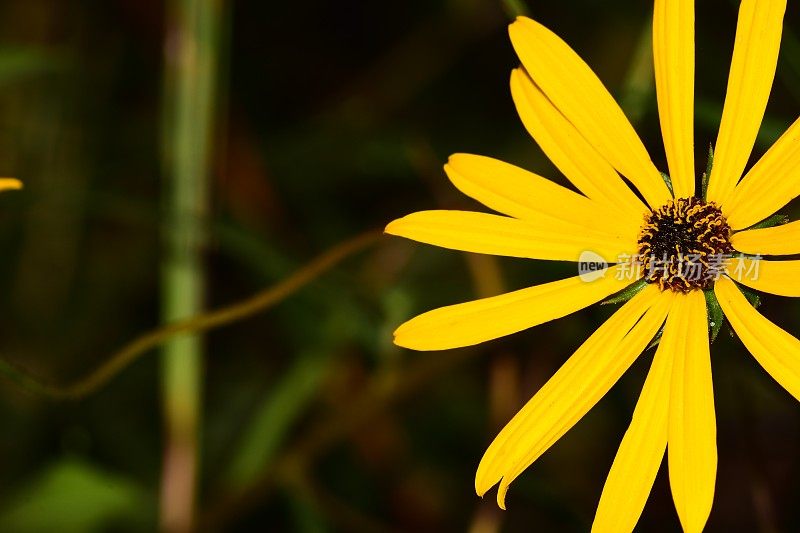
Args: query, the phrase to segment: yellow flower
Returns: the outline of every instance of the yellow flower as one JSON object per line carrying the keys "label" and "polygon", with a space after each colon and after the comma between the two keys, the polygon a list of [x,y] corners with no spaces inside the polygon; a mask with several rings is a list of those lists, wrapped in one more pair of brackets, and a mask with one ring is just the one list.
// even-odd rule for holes
{"label": "yellow flower", "polygon": [[[540,260],[577,261],[588,250],[614,265],[590,283],[580,276],[424,313],[396,329],[395,343],[415,350],[439,350],[478,344],[565,316],[626,289],[627,302],[581,346],[496,437],[477,468],[476,489],[480,496],[499,483],[497,502],[503,508],[508,485],[574,425],[606,393],[661,331],[660,342],[630,424],[608,475],[593,526],[593,531],[631,531],[637,523],[666,450],[672,495],[684,531],[702,531],[712,507],[717,465],[716,432],[708,329],[717,330],[721,311],[758,362],[794,396],[800,400],[800,342],[758,313],[732,279],[755,290],[787,296],[800,296],[800,261],[759,261],[761,255],[800,254],[800,221],[773,227],[751,229],[800,194],[800,119],[796,122],[740,181],[752,151],[774,78],[786,0],[742,0],[727,93],[710,176],[697,188],[693,130],[694,86],[694,5],[692,0],[655,0],[654,57],[659,112],[670,177],[661,176],[625,115],[593,72],[571,48],[543,25],[524,17],[510,25],[510,38],[523,66],[511,74],[511,92],[522,122],[540,147],[582,194],[575,193],[539,176],[494,159],[466,154],[452,155],[444,170],[456,188],[502,215],[455,211],[417,212],[388,224],[388,233],[451,249]],[[626,274],[636,262],[622,258],[640,258],[642,268],[632,280]],[[713,261],[720,256],[735,258],[721,267]],[[637,197],[622,176],[639,191]]]}

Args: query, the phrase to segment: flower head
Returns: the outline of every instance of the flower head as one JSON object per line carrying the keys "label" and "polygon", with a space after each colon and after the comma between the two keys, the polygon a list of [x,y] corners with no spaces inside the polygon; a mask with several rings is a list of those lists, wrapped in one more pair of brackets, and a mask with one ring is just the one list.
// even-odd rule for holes
{"label": "flower head", "polygon": [[[601,277],[588,282],[580,276],[431,311],[398,327],[394,342],[416,350],[437,350],[477,344],[560,318],[622,291],[627,300],[606,323],[596,330],[501,431],[480,461],[474,484],[480,496],[499,483],[497,499],[502,508],[510,484],[597,403],[656,337],[660,341],[629,426],[610,470],[592,528],[596,531],[631,531],[638,520],[666,452],[673,498],[684,531],[702,531],[712,507],[717,467],[716,431],[709,337],[718,331],[720,309],[754,358],[791,394],[800,400],[800,341],[759,314],[739,287],[786,296],[800,296],[800,261],[760,260],[763,255],[800,254],[800,221],[773,227],[756,226],[800,194],[800,119],[793,125],[742,178],[762,120],[775,73],[786,0],[742,0],[726,98],[710,173],[699,178],[694,159],[694,2],[690,0],[655,0],[653,39],[658,107],[669,172],[661,175],[629,121],[595,74],[563,40],[534,20],[519,17],[510,27],[510,38],[523,66],[511,72],[511,93],[523,123],[543,151],[580,192],[576,193],[530,172],[487,157],[461,154],[452,156],[444,169],[456,188],[500,214],[453,211],[422,211],[392,222],[385,231],[422,242],[458,250],[540,260],[576,261],[588,250],[612,264]],[[639,267],[633,277],[624,275],[634,263]]]}

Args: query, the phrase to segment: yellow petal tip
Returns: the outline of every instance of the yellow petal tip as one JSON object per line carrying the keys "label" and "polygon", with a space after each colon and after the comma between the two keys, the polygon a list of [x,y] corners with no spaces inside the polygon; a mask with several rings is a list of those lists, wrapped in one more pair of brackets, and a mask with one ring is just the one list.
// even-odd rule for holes
{"label": "yellow petal tip", "polygon": [[23,184],[20,180],[13,178],[0,178],[0,191],[5,190],[19,190],[23,188]]}
{"label": "yellow petal tip", "polygon": [[508,484],[503,481],[502,480],[500,484],[497,494],[497,503],[499,508],[504,511],[506,510],[506,503],[505,501],[508,488]]}
{"label": "yellow petal tip", "polygon": [[424,339],[420,339],[419,336],[414,337],[413,332],[409,333],[407,325],[410,321],[403,324],[396,329],[393,334],[393,342],[396,346],[410,350],[423,351],[431,351],[435,349],[426,346]]}
{"label": "yellow petal tip", "polygon": [[454,153],[449,156],[445,167],[451,166],[450,167],[459,165],[463,161],[465,157],[469,157],[469,154],[461,153]]}
{"label": "yellow petal tip", "polygon": [[[477,494],[482,497],[493,487],[502,480],[502,472],[495,469],[489,469],[490,460],[485,453],[478,466],[475,477],[475,489]],[[487,450],[488,455],[489,450]]]}
{"label": "yellow petal tip", "polygon": [[393,335],[393,343],[398,346],[401,347],[408,348],[407,344],[406,339],[404,339],[402,335],[397,333],[397,331],[395,331]]}
{"label": "yellow petal tip", "polygon": [[402,225],[402,218],[394,220],[385,226],[384,231],[385,234],[394,235],[396,236],[399,235],[400,228]]}

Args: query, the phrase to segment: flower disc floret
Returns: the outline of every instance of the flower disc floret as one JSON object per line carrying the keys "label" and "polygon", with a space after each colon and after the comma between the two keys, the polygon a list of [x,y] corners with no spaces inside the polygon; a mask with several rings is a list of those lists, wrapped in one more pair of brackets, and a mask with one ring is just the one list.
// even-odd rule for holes
{"label": "flower disc floret", "polygon": [[721,210],[714,202],[706,202],[694,197],[673,200],[647,215],[639,237],[637,260],[643,268],[644,277],[648,282],[657,284],[661,289],[685,293],[699,289],[709,289],[724,271],[724,267],[734,251],[731,241],[732,231]]}

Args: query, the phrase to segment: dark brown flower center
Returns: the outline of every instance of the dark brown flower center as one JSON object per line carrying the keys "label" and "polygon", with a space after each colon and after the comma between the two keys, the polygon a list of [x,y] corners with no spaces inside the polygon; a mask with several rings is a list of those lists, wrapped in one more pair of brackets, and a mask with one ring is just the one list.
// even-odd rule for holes
{"label": "dark brown flower center", "polygon": [[651,283],[657,283],[661,289],[686,293],[696,289],[709,289],[724,270],[726,261],[730,259],[734,250],[730,242],[731,229],[718,206],[713,202],[708,203],[693,197],[676,199],[647,215],[638,242],[638,261],[643,269],[644,279]]}

